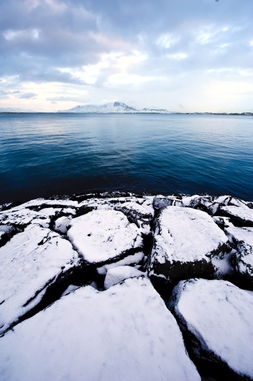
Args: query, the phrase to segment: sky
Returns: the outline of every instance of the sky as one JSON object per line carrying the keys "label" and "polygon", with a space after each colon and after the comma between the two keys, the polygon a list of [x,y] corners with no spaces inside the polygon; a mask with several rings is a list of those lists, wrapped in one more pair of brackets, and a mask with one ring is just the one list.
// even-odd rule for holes
{"label": "sky", "polygon": [[138,108],[147,107],[162,107],[170,111],[183,112],[234,112],[253,111],[253,0],[73,0],[0,0],[0,110],[47,111],[66,110],[80,104],[101,104],[117,100]]}

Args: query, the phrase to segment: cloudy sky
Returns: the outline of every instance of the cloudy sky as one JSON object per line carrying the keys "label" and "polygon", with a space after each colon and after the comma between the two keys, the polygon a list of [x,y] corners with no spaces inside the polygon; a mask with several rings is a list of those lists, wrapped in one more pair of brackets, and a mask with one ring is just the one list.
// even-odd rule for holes
{"label": "cloudy sky", "polygon": [[63,110],[81,104],[102,103],[119,100],[137,107],[164,107],[171,111],[253,111],[253,0],[42,0],[0,0],[0,110],[15,109],[38,111],[52,111]]}

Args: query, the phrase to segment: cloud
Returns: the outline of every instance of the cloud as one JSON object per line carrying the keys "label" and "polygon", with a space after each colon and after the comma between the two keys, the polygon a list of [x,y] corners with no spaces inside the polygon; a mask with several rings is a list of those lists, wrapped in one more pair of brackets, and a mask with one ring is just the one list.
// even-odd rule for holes
{"label": "cloud", "polygon": [[38,95],[34,93],[24,93],[18,96],[20,97],[18,98],[23,99],[29,99],[34,98]]}
{"label": "cloud", "polygon": [[9,29],[5,31],[4,30],[3,35],[4,39],[8,41],[18,40],[22,40],[22,39],[26,40],[28,39],[35,40],[39,39],[40,31],[41,30],[36,29],[18,30],[13,30]]}
{"label": "cloud", "polygon": [[[193,107],[187,99],[190,94],[196,110],[206,96],[206,105],[213,92],[202,92],[203,86],[215,80],[218,89],[217,81],[228,81],[232,82],[245,81],[253,85],[250,72],[253,58],[253,27],[251,17],[253,13],[253,0],[245,0],[241,3],[237,0],[182,0],[178,1],[166,0],[105,0],[8,0],[1,3],[0,24],[0,52],[1,102],[7,105],[15,102],[23,107],[26,101],[36,107],[46,108],[52,106],[50,102],[64,103],[85,100],[95,102],[106,99],[132,99],[135,104],[146,107],[146,102],[169,108],[171,103],[185,107]],[[39,95],[30,98],[22,96],[31,93]],[[11,93],[7,91],[20,91],[20,94]],[[215,102],[211,99],[210,104],[213,108]],[[173,101],[173,96],[181,99]],[[61,90],[68,92],[62,95]]]}
{"label": "cloud", "polygon": [[164,33],[160,35],[159,36],[156,41],[156,45],[164,49],[169,49],[178,43],[180,39],[180,37],[172,34],[170,33]]}
{"label": "cloud", "polygon": [[186,59],[188,56],[188,54],[183,52],[178,52],[176,53],[170,54],[166,54],[166,57],[170,59],[176,60],[178,61]]}

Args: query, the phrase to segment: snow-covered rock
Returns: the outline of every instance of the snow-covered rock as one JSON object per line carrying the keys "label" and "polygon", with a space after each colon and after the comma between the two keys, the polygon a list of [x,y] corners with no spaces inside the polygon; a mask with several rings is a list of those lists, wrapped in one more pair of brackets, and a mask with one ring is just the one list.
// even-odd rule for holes
{"label": "snow-covered rock", "polygon": [[72,218],[70,217],[62,216],[57,219],[54,224],[54,229],[58,232],[64,234],[66,233],[71,223]]}
{"label": "snow-covered rock", "polygon": [[227,242],[227,238],[223,231],[218,227],[210,216],[203,211],[187,208],[169,206],[163,210],[157,220],[157,224],[154,235],[154,241],[149,268],[149,275],[164,278],[168,281],[173,283],[179,280],[195,277],[213,277],[215,269],[210,258],[214,255],[218,255],[224,247]]}
{"label": "snow-covered rock", "polygon": [[105,278],[104,285],[105,289],[107,289],[129,278],[138,277],[144,274],[143,273],[143,272],[133,267],[129,266],[117,266],[119,267],[115,267],[108,270]]}
{"label": "snow-covered rock", "polygon": [[253,209],[249,208],[248,206],[243,204],[244,205],[239,206],[231,205],[227,206],[223,206],[219,208],[219,214],[230,218],[232,222],[236,225],[241,226],[249,226],[253,227]]}
{"label": "snow-covered rock", "polygon": [[73,245],[88,263],[95,264],[101,264],[107,261],[113,261],[138,251],[141,251],[143,243],[141,233],[139,229],[134,223],[130,223],[125,215],[121,212],[110,210],[94,210],[82,216],[73,219],[67,234]]}
{"label": "snow-covered rock", "polygon": [[9,225],[5,224],[7,225],[0,225],[0,247],[4,245],[15,232],[16,230],[13,226]]}
{"label": "snow-covered rock", "polygon": [[155,196],[153,200],[153,206],[154,210],[159,211],[163,209],[168,206],[183,206],[182,200],[177,198],[176,196],[171,196],[165,197],[167,196],[157,195],[159,196]]}
{"label": "snow-covered rock", "polygon": [[42,228],[37,225],[30,225],[22,232],[17,234],[0,249],[0,333],[3,332],[16,322],[26,313],[39,303],[48,288],[56,279],[60,275],[78,262],[78,258],[77,253],[73,250],[71,245],[67,240],[63,239],[57,234],[46,228]]}
{"label": "snow-covered rock", "polygon": [[252,289],[253,285],[253,246],[242,241],[237,244],[237,251],[235,256],[234,257],[234,263],[236,270],[239,275],[241,279],[239,280],[249,283],[249,284]]}
{"label": "snow-covered rock", "polygon": [[154,215],[154,210],[152,204],[153,200],[152,196],[137,197],[133,196],[123,197],[96,198],[93,198],[85,200],[80,203],[80,207],[85,207],[94,209],[98,210],[102,209],[107,210],[113,210],[120,211],[127,216],[130,221],[135,223],[142,231],[143,233],[148,234],[150,231],[150,222]]}
{"label": "snow-covered rock", "polygon": [[211,204],[212,204],[213,198],[210,196],[206,196],[194,195],[192,196],[185,196],[182,198],[182,202],[184,206],[198,209],[202,210],[207,211]]}
{"label": "snow-covered rock", "polygon": [[238,375],[247,377],[253,379],[253,348],[252,344],[253,336],[253,322],[252,318],[253,304],[253,293],[251,292],[242,290],[228,282],[220,280],[213,280],[195,279],[180,282],[173,292],[172,307],[178,318],[185,330],[189,331],[194,338],[194,347],[195,355],[203,359],[208,362],[221,363]]}
{"label": "snow-covered rock", "polygon": [[78,207],[78,201],[67,199],[51,199],[37,198],[24,203],[19,205],[19,206],[14,207],[13,209],[17,210],[25,208],[39,208],[37,209],[48,207],[53,207],[62,208],[71,207],[75,208]]}
{"label": "snow-covered rock", "polygon": [[138,252],[123,258],[113,263],[105,264],[102,266],[97,268],[97,270],[98,274],[102,275],[106,275],[107,271],[108,271],[113,268],[121,266],[127,266],[131,265],[132,266],[134,265],[135,268],[139,268],[145,257],[143,252]]}
{"label": "snow-covered rock", "polygon": [[253,227],[245,226],[247,227],[240,227],[233,225],[229,217],[216,217],[215,219],[219,224],[223,226],[224,231],[228,237],[234,249],[231,257],[232,263],[236,272],[239,276],[241,281],[248,282],[253,284]]}
{"label": "snow-covered rock", "polygon": [[73,215],[76,213],[76,209],[79,205],[77,201],[69,200],[51,200],[41,198],[35,199],[11,208],[6,210],[0,211],[0,224],[12,224],[18,226],[26,226],[31,223],[39,224],[43,227],[49,227],[50,221],[51,223],[51,218],[55,216],[59,213],[67,215]]}
{"label": "snow-covered rock", "polygon": [[53,380],[55,381],[70,380],[128,381],[132,380],[145,381],[160,381],[164,380],[183,381],[200,381],[200,377],[194,365],[186,353],[182,336],[175,319],[147,279],[135,278],[130,279],[103,292],[99,292],[89,286],[81,288],[62,298],[47,309],[17,326],[13,332],[8,332],[0,341],[0,375],[1,381]]}
{"label": "snow-covered rock", "polygon": [[50,208],[45,208],[39,211],[32,210],[28,208],[11,209],[6,211],[0,212],[0,224],[10,224],[21,227],[26,226],[31,223],[35,224],[39,224],[43,227],[49,227],[50,222],[52,217],[56,215],[56,214],[62,210],[59,208],[48,207]]}

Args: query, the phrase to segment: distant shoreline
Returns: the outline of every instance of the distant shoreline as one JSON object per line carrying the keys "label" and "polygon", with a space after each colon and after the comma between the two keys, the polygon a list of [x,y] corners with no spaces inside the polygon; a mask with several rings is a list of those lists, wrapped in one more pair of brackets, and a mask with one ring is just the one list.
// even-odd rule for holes
{"label": "distant shoreline", "polygon": [[233,112],[229,113],[217,112],[71,112],[61,111],[57,112],[37,111],[0,111],[0,115],[19,114],[53,114],[60,115],[64,114],[71,115],[120,115],[134,115],[138,114],[145,115],[204,115],[225,116],[253,116],[253,112],[245,112],[239,113]]}

